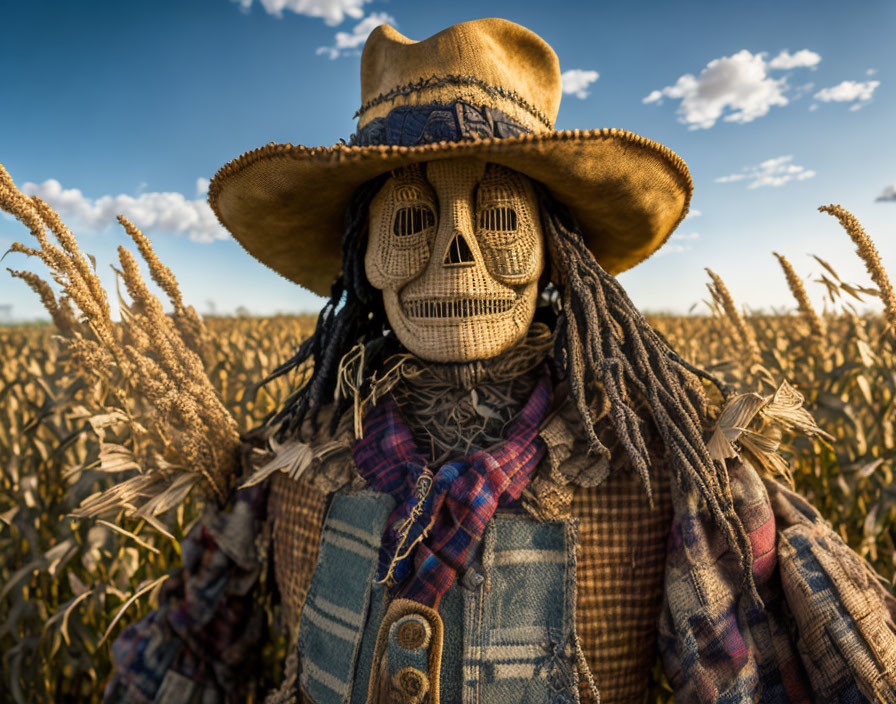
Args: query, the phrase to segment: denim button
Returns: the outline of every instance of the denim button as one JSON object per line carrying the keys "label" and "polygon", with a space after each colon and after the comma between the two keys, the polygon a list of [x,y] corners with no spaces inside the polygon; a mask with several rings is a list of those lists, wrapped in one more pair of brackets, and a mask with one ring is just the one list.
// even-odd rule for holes
{"label": "denim button", "polygon": [[464,574],[461,581],[464,587],[470,590],[476,590],[484,581],[484,575],[479,572],[474,568],[470,567]]}

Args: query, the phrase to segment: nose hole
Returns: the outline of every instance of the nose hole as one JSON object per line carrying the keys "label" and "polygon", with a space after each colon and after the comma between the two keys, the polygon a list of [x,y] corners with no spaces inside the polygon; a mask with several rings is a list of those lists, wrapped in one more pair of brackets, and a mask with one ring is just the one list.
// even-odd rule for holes
{"label": "nose hole", "polygon": [[468,243],[462,234],[456,233],[452,238],[448,245],[443,262],[444,266],[460,267],[465,266],[471,266],[475,264],[475,259]]}

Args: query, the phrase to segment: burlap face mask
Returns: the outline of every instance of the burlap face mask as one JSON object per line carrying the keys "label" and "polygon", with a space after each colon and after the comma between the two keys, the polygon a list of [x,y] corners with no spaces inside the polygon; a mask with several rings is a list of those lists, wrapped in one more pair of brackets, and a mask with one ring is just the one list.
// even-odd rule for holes
{"label": "burlap face mask", "polygon": [[462,362],[493,357],[509,348],[524,335],[534,317],[538,280],[544,265],[544,245],[534,188],[528,178],[507,168],[470,159],[452,159],[405,167],[393,173],[371,203],[368,244],[364,266],[371,285],[381,290],[388,319],[401,343],[417,356],[432,362]]}

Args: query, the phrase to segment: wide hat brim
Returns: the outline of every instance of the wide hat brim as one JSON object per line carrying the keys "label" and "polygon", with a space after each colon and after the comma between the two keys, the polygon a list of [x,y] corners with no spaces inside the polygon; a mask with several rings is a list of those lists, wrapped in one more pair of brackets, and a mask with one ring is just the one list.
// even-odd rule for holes
{"label": "wide hat brim", "polygon": [[340,242],[346,212],[354,192],[365,182],[398,167],[431,160],[466,157],[504,165],[544,184],[557,200],[567,206],[579,224],[586,244],[605,270],[614,275],[637,265],[662,246],[687,213],[693,186],[687,166],[677,154],[662,145],[621,129],[550,131],[507,138],[434,143],[416,146],[340,146],[312,148],[288,144],[271,144],[245,154],[222,167],[209,185],[209,202],[218,219],[248,253],[278,273],[320,295],[327,296],[342,267]]}

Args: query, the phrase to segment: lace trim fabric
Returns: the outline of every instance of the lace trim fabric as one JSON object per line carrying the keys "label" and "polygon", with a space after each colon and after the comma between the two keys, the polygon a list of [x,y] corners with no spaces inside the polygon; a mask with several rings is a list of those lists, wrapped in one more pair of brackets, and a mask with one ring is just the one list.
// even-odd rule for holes
{"label": "lace trim fabric", "polygon": [[455,457],[465,457],[478,450],[486,450],[502,443],[506,427],[517,415],[543,372],[543,363],[552,343],[552,335],[546,326],[535,324],[521,343],[496,359],[462,364],[430,364],[409,355],[401,360],[393,373],[399,377],[390,391],[420,445],[431,449],[432,464],[437,465]]}

